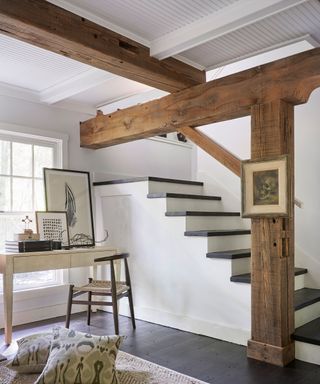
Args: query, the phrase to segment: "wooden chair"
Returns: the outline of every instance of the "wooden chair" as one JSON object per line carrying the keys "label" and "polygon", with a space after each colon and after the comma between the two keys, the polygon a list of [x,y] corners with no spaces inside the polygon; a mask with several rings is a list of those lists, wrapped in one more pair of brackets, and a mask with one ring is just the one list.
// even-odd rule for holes
{"label": "wooden chair", "polygon": [[[133,328],[136,329],[133,303],[131,283],[127,259],[129,256],[128,253],[119,254],[95,259],[95,262],[101,262],[110,261],[110,280],[94,280],[90,277],[88,284],[80,287],[76,287],[70,284],[66,318],[66,328],[69,328],[72,304],[88,305],[87,314],[87,324],[90,325],[91,315],[91,305],[100,306],[112,306],[113,310],[114,325],[115,329],[115,334],[119,335],[118,306],[117,301],[123,297],[128,297]],[[114,263],[117,260],[123,260],[125,269],[125,282],[116,282]],[[111,296],[111,301],[99,301],[91,299],[94,296]],[[75,300],[75,298],[86,293],[88,294],[88,300]]]}

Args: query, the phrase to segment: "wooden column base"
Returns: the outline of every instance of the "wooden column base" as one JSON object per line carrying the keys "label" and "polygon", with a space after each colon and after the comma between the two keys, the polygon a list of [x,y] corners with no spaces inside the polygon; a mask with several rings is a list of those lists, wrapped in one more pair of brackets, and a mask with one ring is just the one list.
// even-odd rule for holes
{"label": "wooden column base", "polygon": [[288,345],[284,347],[280,347],[252,340],[248,340],[247,357],[266,362],[275,365],[283,367],[288,364],[295,359],[295,345],[293,341]]}

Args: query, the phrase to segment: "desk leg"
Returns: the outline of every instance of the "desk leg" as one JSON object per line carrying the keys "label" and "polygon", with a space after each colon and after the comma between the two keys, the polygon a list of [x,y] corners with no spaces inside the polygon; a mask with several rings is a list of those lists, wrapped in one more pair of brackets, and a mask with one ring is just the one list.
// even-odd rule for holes
{"label": "desk leg", "polygon": [[5,272],[3,276],[3,295],[4,317],[5,342],[5,343],[9,345],[12,341],[12,331],[13,309],[13,267],[12,260],[7,261],[6,268]]}

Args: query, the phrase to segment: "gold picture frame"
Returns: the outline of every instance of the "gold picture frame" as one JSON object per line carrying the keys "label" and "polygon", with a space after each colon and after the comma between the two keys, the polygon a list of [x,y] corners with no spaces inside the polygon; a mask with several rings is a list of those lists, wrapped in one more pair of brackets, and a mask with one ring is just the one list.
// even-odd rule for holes
{"label": "gold picture frame", "polygon": [[242,161],[241,168],[242,212],[242,217],[246,218],[259,217],[284,217],[288,216],[289,199],[288,192],[288,155],[284,155],[267,159],[262,159],[257,161],[251,160]]}

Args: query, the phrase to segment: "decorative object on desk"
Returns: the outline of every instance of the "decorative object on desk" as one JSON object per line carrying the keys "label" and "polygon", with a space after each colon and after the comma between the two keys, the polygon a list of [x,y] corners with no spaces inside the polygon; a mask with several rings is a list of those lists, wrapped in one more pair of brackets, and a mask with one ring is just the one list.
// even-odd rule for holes
{"label": "decorative object on desk", "polygon": [[287,182],[288,159],[287,155],[256,161],[248,160],[242,162],[241,176],[242,192],[242,217],[270,217],[287,216],[288,212],[289,200]]}
{"label": "decorative object on desk", "polygon": [[15,253],[30,252],[51,251],[52,249],[52,241],[46,240],[40,241],[42,240],[27,240],[23,241],[5,241],[5,250],[6,252]]}
{"label": "decorative object on desk", "polygon": [[46,201],[46,207],[48,211],[66,211],[70,240],[70,246],[94,246],[95,242],[94,235],[91,196],[90,180],[89,173],[80,171],[44,168],[44,177]]}
{"label": "decorative object on desk", "polygon": [[67,221],[67,216],[66,211],[36,211],[37,230],[40,236],[40,240],[51,240],[55,243],[59,241],[64,249],[70,246],[69,233],[69,229]]}
{"label": "decorative object on desk", "polygon": [[25,225],[24,233],[14,234],[14,239],[15,241],[34,240],[39,240],[40,238],[38,233],[33,233],[33,230],[29,228],[29,226],[32,221],[29,217],[27,214],[25,218],[21,220]]}

